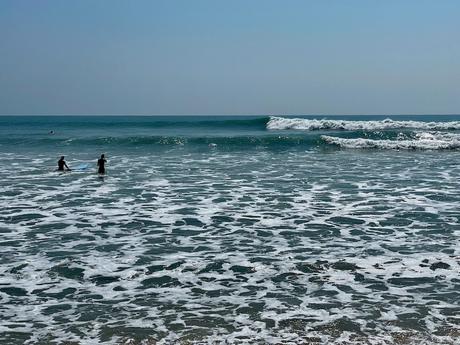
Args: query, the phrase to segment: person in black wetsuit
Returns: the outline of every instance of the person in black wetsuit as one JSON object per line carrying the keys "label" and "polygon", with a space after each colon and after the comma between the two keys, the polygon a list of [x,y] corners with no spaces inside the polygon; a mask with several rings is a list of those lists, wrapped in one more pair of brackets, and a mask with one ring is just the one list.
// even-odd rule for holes
{"label": "person in black wetsuit", "polygon": [[103,153],[97,163],[98,169],[98,173],[101,174],[105,174],[105,164],[106,162],[104,154]]}
{"label": "person in black wetsuit", "polygon": [[66,157],[62,156],[61,156],[60,160],[58,162],[58,169],[56,170],[61,171],[69,171],[71,170],[67,165],[64,159]]}

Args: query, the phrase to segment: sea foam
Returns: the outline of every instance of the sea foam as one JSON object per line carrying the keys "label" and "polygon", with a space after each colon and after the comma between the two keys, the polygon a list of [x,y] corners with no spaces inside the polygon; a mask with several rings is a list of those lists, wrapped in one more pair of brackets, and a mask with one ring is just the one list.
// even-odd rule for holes
{"label": "sea foam", "polygon": [[388,118],[380,121],[361,121],[339,120],[317,119],[289,118],[271,116],[266,127],[270,130],[286,130],[290,129],[297,130],[343,130],[347,131],[364,130],[374,131],[377,130],[402,129],[406,128],[411,129],[438,130],[456,130],[460,129],[460,121],[440,122],[406,121],[396,121]]}
{"label": "sea foam", "polygon": [[420,133],[417,133],[413,139],[407,140],[378,140],[362,138],[343,138],[323,135],[321,138],[324,142],[346,148],[359,148],[370,149],[374,148],[383,149],[398,149],[409,150],[413,149],[430,150],[451,150],[460,148],[460,135],[451,133],[439,133],[441,132],[433,133],[424,132]]}
{"label": "sea foam", "polygon": [[[330,133],[321,132],[271,133],[266,128],[267,116],[253,125],[231,126],[214,124],[204,131],[202,123],[189,132],[161,126],[155,118],[137,118],[129,128],[115,118],[55,118],[55,136],[48,136],[49,120],[31,119],[42,127],[20,125],[12,132],[9,119],[0,136],[0,225],[1,247],[0,263],[0,344],[189,344],[382,344],[458,344],[459,258],[460,150],[424,151],[343,150],[319,138],[324,134],[343,137],[403,141],[458,141],[460,132],[419,129]],[[54,172],[61,151],[72,169],[85,162],[90,164],[86,171],[64,173]],[[96,172],[96,159],[103,151],[108,156],[107,176],[101,179]],[[69,120],[81,124],[70,131]]]}

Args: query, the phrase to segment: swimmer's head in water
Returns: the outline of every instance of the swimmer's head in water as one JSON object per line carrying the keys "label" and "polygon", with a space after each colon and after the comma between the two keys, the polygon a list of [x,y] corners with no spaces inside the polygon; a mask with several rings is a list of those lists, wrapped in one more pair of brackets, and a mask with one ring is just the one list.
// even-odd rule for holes
{"label": "swimmer's head in water", "polygon": [[64,160],[65,157],[63,156],[61,156],[61,160]]}
{"label": "swimmer's head in water", "polygon": [[103,154],[101,154],[101,159],[104,159],[105,155]]}

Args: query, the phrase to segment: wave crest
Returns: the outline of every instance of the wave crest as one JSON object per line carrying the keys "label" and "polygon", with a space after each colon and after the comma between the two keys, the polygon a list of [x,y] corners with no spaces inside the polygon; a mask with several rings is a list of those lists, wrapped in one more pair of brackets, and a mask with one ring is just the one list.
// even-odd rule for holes
{"label": "wave crest", "polygon": [[382,149],[423,150],[452,150],[460,148],[460,136],[452,133],[429,133],[424,132],[420,133],[417,133],[414,139],[408,140],[379,140],[360,138],[353,138],[353,139],[322,135],[321,138],[324,142],[345,148],[368,149],[374,149],[372,148]]}
{"label": "wave crest", "polygon": [[299,130],[307,130],[311,131],[316,130],[343,130],[347,131],[362,130],[372,130],[403,129],[405,128],[431,130],[456,130],[460,129],[460,121],[440,122],[405,121],[395,121],[391,119],[387,119],[376,121],[361,121],[339,120],[315,119],[291,118],[287,118],[271,116],[267,124],[267,129],[272,130],[286,130],[290,129]]}

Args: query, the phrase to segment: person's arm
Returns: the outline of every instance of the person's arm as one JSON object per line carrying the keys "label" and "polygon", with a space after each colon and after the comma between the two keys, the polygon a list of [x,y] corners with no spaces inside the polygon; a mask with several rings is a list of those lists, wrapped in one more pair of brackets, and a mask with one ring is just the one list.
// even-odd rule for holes
{"label": "person's arm", "polygon": [[65,162],[64,163],[64,164],[68,171],[69,170],[70,171],[71,170]]}

